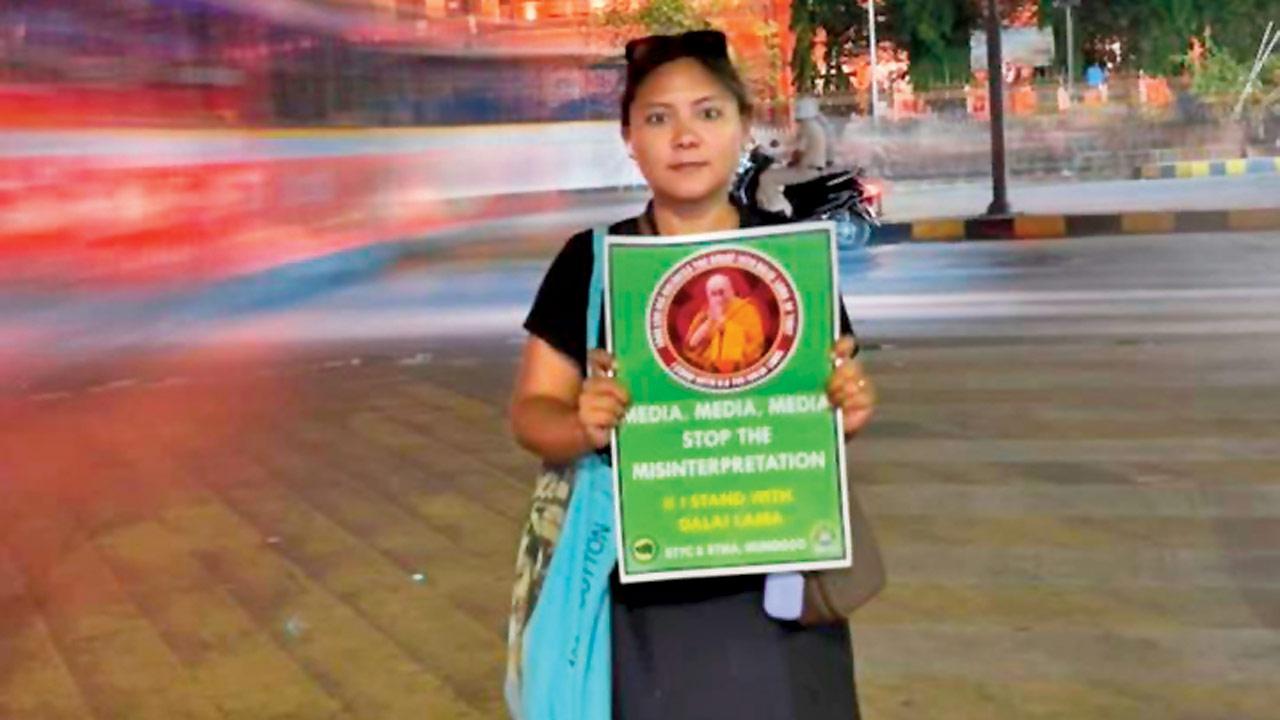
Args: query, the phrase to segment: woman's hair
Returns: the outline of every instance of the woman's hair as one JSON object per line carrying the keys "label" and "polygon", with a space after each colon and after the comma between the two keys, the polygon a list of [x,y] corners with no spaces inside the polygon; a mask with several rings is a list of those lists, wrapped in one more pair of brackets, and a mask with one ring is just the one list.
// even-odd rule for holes
{"label": "woman's hair", "polygon": [[621,102],[621,122],[624,129],[630,128],[630,111],[640,87],[646,78],[663,65],[682,58],[689,58],[698,62],[734,97],[741,115],[745,118],[751,117],[753,106],[747,88],[729,56],[726,37],[722,32],[714,30],[698,30],[675,35],[653,35],[631,41],[626,44],[626,83]]}

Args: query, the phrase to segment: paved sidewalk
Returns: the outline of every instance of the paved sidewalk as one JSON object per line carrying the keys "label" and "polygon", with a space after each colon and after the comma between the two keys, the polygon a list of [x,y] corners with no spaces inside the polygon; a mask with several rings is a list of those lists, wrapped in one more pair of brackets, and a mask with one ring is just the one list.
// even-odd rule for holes
{"label": "paved sidewalk", "polygon": [[[508,440],[504,411],[515,347],[503,343],[399,357],[297,362],[250,352],[207,367],[176,362],[132,369],[133,379],[97,384],[7,404],[0,419],[0,717],[18,720],[334,719],[500,718],[506,608],[515,547],[536,463]],[[864,715],[878,720],[1080,718],[1271,718],[1280,699],[1280,533],[1280,452],[1274,442],[1280,387],[1276,340],[1223,337],[1165,345],[1034,342],[941,347],[924,344],[874,348],[867,357],[884,399],[880,416],[852,452],[859,490],[885,549],[891,586],[853,621]]]}
{"label": "paved sidewalk", "polygon": [[145,381],[6,406],[0,447],[0,718],[19,720],[224,718],[265,719],[502,718],[499,689],[515,543],[535,464],[507,441],[501,406],[455,391],[445,378],[393,363],[377,369],[267,366],[256,358],[235,361],[210,376],[189,368],[157,367]]}

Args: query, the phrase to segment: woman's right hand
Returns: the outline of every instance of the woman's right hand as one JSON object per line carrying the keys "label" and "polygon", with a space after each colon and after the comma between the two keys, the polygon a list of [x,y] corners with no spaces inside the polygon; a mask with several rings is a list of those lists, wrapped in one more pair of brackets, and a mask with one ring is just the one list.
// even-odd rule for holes
{"label": "woman's right hand", "polygon": [[607,351],[596,349],[588,354],[587,377],[582,386],[578,401],[578,418],[593,449],[605,448],[610,442],[612,430],[621,422],[631,401],[629,394],[613,376],[616,368],[615,358]]}

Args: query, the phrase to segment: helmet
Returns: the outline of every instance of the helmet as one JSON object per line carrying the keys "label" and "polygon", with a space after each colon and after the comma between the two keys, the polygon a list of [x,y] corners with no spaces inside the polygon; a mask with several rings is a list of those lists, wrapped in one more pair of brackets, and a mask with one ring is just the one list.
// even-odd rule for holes
{"label": "helmet", "polygon": [[819,116],[819,104],[816,98],[809,96],[803,96],[798,98],[795,105],[794,116],[796,121],[814,119]]}

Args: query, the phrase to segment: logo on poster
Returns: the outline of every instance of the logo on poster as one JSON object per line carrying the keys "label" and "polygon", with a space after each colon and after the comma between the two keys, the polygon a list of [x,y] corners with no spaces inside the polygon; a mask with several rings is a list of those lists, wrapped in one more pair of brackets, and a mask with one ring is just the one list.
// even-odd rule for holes
{"label": "logo on poster", "polygon": [[647,563],[652,561],[658,556],[658,544],[652,539],[647,537],[638,539],[632,543],[632,555],[638,562]]}
{"label": "logo on poster", "polygon": [[721,247],[694,254],[678,264],[660,281],[648,304],[647,336],[654,355],[669,374],[684,385],[704,391],[723,392],[742,390],[763,382],[784,367],[796,348],[801,322],[801,307],[794,283],[784,269],[765,254],[744,248]]}

